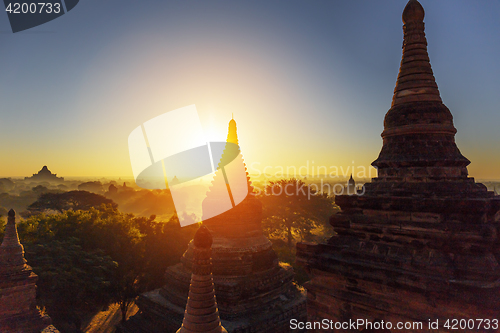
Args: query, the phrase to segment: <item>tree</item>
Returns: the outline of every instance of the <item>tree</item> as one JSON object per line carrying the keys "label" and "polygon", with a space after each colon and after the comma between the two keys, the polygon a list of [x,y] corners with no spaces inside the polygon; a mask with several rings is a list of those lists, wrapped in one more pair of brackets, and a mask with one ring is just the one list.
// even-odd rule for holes
{"label": "tree", "polygon": [[6,216],[7,216],[8,211],[7,210],[6,208],[0,206],[0,220],[1,218],[1,217]]}
{"label": "tree", "polygon": [[314,229],[327,223],[328,218],[335,212],[336,208],[332,198],[326,194],[317,192],[312,186],[306,184],[301,180],[293,178],[273,181],[265,187],[264,192],[260,196],[263,206],[264,221],[263,226],[269,236],[279,238],[286,238],[288,247],[292,248],[295,235],[299,236],[303,240],[310,240]]}
{"label": "tree", "polygon": [[0,193],[8,192],[8,191],[12,190],[15,186],[14,182],[11,179],[7,178],[0,178]]}
{"label": "tree", "polygon": [[[177,263],[197,229],[196,225],[181,228],[177,216],[173,216],[169,221],[157,222],[154,215],[148,218],[123,213],[117,210],[115,206],[108,204],[97,208],[91,207],[87,210],[67,210],[57,214],[41,214],[32,216],[18,224],[19,235],[24,245],[34,255],[27,260],[35,260],[36,273],[40,275],[48,274],[43,281],[50,281],[58,276],[53,272],[61,270],[60,274],[67,274],[59,284],[61,291],[52,295],[51,283],[42,283],[39,287],[40,294],[47,295],[43,300],[51,311],[60,311],[53,305],[59,300],[74,299],[73,303],[66,304],[65,313],[77,325],[80,312],[106,302],[118,302],[122,313],[122,320],[126,320],[126,314],[130,305],[140,293],[160,286],[164,283],[163,276],[167,266]],[[93,275],[100,277],[96,285],[107,286],[105,291],[101,288],[99,293],[93,293],[89,287],[82,284],[81,278],[92,280]],[[108,269],[99,272],[94,264],[98,262],[100,257],[107,258],[114,264],[109,275]],[[66,266],[74,262],[74,270]],[[44,258],[42,262],[37,261],[36,257]],[[57,262],[57,256],[61,256],[61,261]],[[86,301],[85,295],[90,296]]]}
{"label": "tree", "polygon": [[4,207],[8,210],[13,209],[19,212],[24,212],[30,204],[37,200],[38,197],[45,191],[54,193],[58,190],[47,190],[45,186],[39,187],[38,186],[25,191],[21,191],[19,195],[11,193],[0,193],[0,206]]}
{"label": "tree", "polygon": [[[92,207],[86,211],[80,210],[76,211],[68,210],[60,214],[50,215],[43,214],[32,216],[18,225],[19,231],[26,246],[30,244],[58,244],[58,242],[65,242],[69,239],[73,241],[76,246],[88,255],[93,255],[101,253],[115,263],[109,278],[107,293],[100,293],[107,296],[107,301],[115,300],[119,302],[121,308],[126,310],[138,293],[144,291],[139,286],[140,276],[143,272],[144,253],[142,240],[143,236],[136,226],[135,217],[131,214],[124,214],[118,211],[115,206],[107,204],[102,206],[98,209]],[[87,300],[74,296],[71,291],[83,290],[79,283],[79,279],[72,277],[71,271],[65,266],[64,270],[69,272],[68,283],[65,287],[70,294],[55,294],[56,300],[73,298],[74,304],[67,304],[67,310],[74,322],[78,322],[77,310],[86,309],[83,305],[94,300],[100,300],[99,295],[94,295]],[[75,266],[81,277],[89,277],[93,275],[92,266]],[[69,257],[64,247],[57,247],[55,251],[65,260]],[[47,267],[41,266],[40,272],[34,272],[44,275],[47,271]],[[90,259],[84,255],[79,255],[88,263]],[[43,287],[52,288],[47,285],[42,285],[40,289],[44,291]],[[88,281],[93,281],[90,277]]]}
{"label": "tree", "polygon": [[146,274],[143,276],[145,288],[145,290],[150,290],[162,286],[164,282],[164,275],[167,267],[177,263],[187,248],[188,243],[190,242],[199,227],[196,223],[185,227],[181,227],[177,215],[172,216],[168,222],[161,222],[155,221],[156,216],[152,215],[149,219],[141,218],[137,218],[137,226],[144,236],[143,240],[145,244],[145,251],[144,260]]}
{"label": "tree", "polygon": [[103,184],[99,181],[88,181],[90,182],[85,182],[78,185],[78,189],[84,191],[88,191],[98,193],[103,193]]}
{"label": "tree", "polygon": [[63,241],[41,238],[35,243],[25,242],[26,252],[26,258],[39,278],[37,284],[39,297],[55,319],[63,320],[72,322],[79,331],[81,327],[81,319],[77,312],[84,310],[91,310],[108,303],[111,298],[111,279],[118,264],[99,250],[91,252],[84,251],[79,244],[79,240],[75,238],[69,238]]}
{"label": "tree", "polygon": [[68,210],[87,210],[93,207],[99,207],[103,204],[110,204],[112,207],[117,208],[117,204],[101,195],[85,191],[68,191],[70,192],[56,193],[44,193],[40,195],[37,201],[28,206],[28,210],[31,214],[35,214],[43,212],[47,210],[53,210],[61,212]]}

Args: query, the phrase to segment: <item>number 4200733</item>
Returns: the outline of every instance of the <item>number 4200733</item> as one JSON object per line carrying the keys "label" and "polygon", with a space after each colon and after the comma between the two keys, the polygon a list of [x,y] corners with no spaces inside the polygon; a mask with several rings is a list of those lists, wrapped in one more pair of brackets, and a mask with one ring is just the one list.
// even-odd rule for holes
{"label": "number 4200733", "polygon": [[457,319],[448,319],[443,326],[449,330],[456,330],[460,329],[462,330],[467,329],[471,330],[482,329],[493,329],[495,330],[499,328],[499,320],[497,319]]}
{"label": "number 4200733", "polygon": [[45,3],[11,3],[6,7],[6,11],[12,14],[25,14],[29,13],[33,14],[38,13],[45,13],[49,14],[53,13],[57,14],[61,12],[61,3],[52,3],[49,2]]}

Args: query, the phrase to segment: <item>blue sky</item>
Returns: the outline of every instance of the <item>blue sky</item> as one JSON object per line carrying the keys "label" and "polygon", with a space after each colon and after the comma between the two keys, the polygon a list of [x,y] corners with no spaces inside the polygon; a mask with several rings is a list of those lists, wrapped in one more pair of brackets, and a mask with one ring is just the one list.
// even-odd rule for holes
{"label": "blue sky", "polygon": [[[247,164],[259,168],[266,166],[299,166],[311,163],[327,166],[367,166],[378,156],[382,143],[383,118],[390,106],[401,58],[402,30],[401,14],[406,4],[406,0],[294,1],[224,1],[82,0],[72,11],[55,20],[24,32],[12,33],[5,12],[0,18],[0,175],[10,177],[31,175],[45,165],[62,176],[132,176],[127,145],[127,136],[139,124],[162,113],[191,104],[196,104],[207,139],[217,141],[226,137],[228,122],[234,112],[243,153]],[[488,0],[421,0],[426,12],[426,29],[430,59],[442,98],[454,116],[457,143],[463,154],[473,162],[468,169],[472,177],[500,179],[500,157],[497,147],[500,143],[500,66],[497,59],[500,52],[500,2]]]}

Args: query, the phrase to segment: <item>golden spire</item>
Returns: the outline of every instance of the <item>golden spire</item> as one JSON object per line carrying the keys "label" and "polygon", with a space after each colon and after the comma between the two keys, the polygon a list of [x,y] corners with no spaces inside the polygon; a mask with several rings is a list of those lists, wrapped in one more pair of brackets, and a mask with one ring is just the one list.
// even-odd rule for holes
{"label": "golden spire", "polygon": [[238,145],[237,128],[234,118],[233,117],[229,123],[229,127],[227,139],[227,142],[236,144],[237,145]]}

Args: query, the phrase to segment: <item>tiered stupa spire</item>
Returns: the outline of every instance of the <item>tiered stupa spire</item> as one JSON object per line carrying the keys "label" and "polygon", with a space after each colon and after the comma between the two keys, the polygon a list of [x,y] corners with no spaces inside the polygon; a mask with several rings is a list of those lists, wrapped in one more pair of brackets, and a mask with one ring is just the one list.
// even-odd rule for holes
{"label": "tiered stupa spire", "polygon": [[439,91],[433,73],[427,51],[427,42],[424,31],[425,25],[423,21],[425,14],[424,10],[418,1],[412,0],[407,5],[403,13],[404,31],[403,54],[399,73],[393,98],[392,106],[410,102],[427,101],[432,101],[441,102]]}
{"label": "tiered stupa spire", "polygon": [[211,251],[212,241],[212,237],[206,226],[201,226],[195,235],[193,242],[193,260],[191,280],[186,308],[182,326],[176,333],[228,333],[221,324],[219,316],[214,288],[212,273]]}
{"label": "tiered stupa spire", "polygon": [[379,156],[372,164],[378,171],[378,181],[385,182],[401,181],[408,182],[462,180],[466,179],[468,173],[466,167],[470,162],[460,152],[456,145],[454,137],[457,132],[453,124],[453,117],[448,109],[442,102],[437,85],[434,78],[427,51],[427,42],[424,30],[424,10],[417,0],[410,0],[403,13],[404,33],[403,54],[398,77],[390,110],[386,114],[384,122],[384,130],[382,134],[383,146]]}
{"label": "tiered stupa spire", "polygon": [[4,238],[0,247],[0,332],[5,333],[32,333],[39,332],[50,324],[51,320],[48,316],[42,316],[36,307],[36,287],[37,275],[34,274],[24,258],[24,249],[19,239],[15,222],[15,212],[11,209],[8,213],[8,221],[6,227]]}
{"label": "tiered stupa spire", "polygon": [[24,249],[19,240],[17,229],[15,222],[15,213],[12,208],[8,213],[8,221],[6,226],[4,238],[0,247],[0,272],[7,272],[11,273],[20,272],[27,269],[27,265],[24,256]]}

